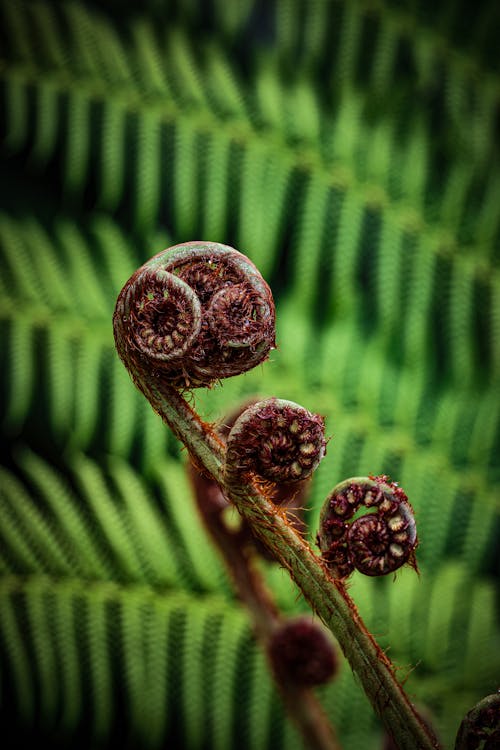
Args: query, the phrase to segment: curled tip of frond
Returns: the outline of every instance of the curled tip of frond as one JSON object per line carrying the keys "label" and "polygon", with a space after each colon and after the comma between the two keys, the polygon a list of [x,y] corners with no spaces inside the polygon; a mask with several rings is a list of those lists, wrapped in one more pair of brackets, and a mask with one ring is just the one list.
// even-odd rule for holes
{"label": "curled tip of frond", "polygon": [[144,368],[164,383],[181,389],[212,385],[217,380],[245,372],[264,361],[275,344],[275,309],[271,291],[257,269],[246,256],[225,245],[207,242],[188,242],[162,251],[137,270],[124,286],[117,300],[113,321],[116,345],[121,358],[136,379],[140,380],[141,372]]}
{"label": "curled tip of frond", "polygon": [[[320,526],[317,538],[324,559],[334,576],[340,578],[348,577],[355,569],[369,576],[387,575],[409,562],[416,570],[415,550],[418,543],[415,521],[412,508],[404,491],[385,475],[347,479],[335,487],[325,501],[320,518]],[[366,515],[353,518],[362,505],[369,511]]]}
{"label": "curled tip of frond", "polygon": [[252,405],[239,416],[229,434],[227,442],[226,470],[252,474],[259,479],[275,483],[291,483],[303,481],[311,475],[325,454],[324,422],[322,417],[307,410],[296,403],[275,398],[271,398]]}

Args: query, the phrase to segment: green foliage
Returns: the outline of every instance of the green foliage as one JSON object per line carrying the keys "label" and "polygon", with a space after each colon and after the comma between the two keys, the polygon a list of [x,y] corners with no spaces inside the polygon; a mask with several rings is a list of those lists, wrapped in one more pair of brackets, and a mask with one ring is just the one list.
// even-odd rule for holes
{"label": "green foliage", "polygon": [[[79,734],[83,746],[123,732],[138,746],[157,747],[165,735],[185,747],[199,748],[205,740],[213,747],[300,747],[300,741],[283,724],[284,718],[261,655],[256,649],[245,615],[230,601],[229,588],[213,551],[190,507],[178,500],[188,494],[183,470],[173,461],[158,465],[155,477],[147,484],[123,460],[109,457],[104,468],[80,454],[66,464],[65,476],[26,448],[17,452],[14,471],[2,470],[0,490],[2,570],[0,589],[0,640],[10,686],[5,705],[14,704],[22,721],[47,733]],[[352,590],[372,628],[384,634],[381,645],[393,645],[391,633],[398,633],[394,657],[421,662],[411,686],[419,698],[430,691],[438,708],[452,693],[465,703],[478,687],[494,681],[499,665],[489,651],[498,653],[500,644],[492,585],[483,582],[470,591],[472,576],[463,565],[448,564],[433,578],[420,582],[411,571],[403,573],[398,585],[373,586],[372,579],[356,579]],[[338,680],[321,691],[323,699],[345,736],[346,746],[355,748],[360,740],[360,724],[352,722],[352,710],[363,712],[362,736],[376,731],[367,702],[346,666]],[[294,594],[283,575],[273,581],[285,610],[297,610]],[[83,727],[82,715],[92,717]]]}
{"label": "green foliage", "polygon": [[[332,439],[312,487],[308,517],[312,540],[321,502],[336,482],[350,475],[387,472],[403,484],[418,515],[420,577],[402,572],[395,582],[355,578],[351,591],[370,627],[401,667],[411,694],[430,708],[443,737],[449,744],[466,710],[497,686],[500,629],[495,604],[498,571],[500,406],[500,176],[497,137],[500,94],[497,3],[414,3],[280,0],[270,3],[148,2],[144,4],[4,1],[0,5],[1,196],[0,231],[0,372],[3,466],[0,481],[0,589],[2,732],[14,742],[21,734],[63,745],[125,743],[135,747],[232,748],[299,747],[299,740],[286,721],[242,612],[197,519],[178,446],[141,395],[135,391],[113,348],[111,317],[118,290],[137,266],[169,244],[199,238],[229,243],[251,256],[274,288],[278,310],[278,349],[265,366],[195,397],[200,412],[214,421],[243,396],[256,392],[291,399],[325,415]],[[379,728],[359,687],[345,668],[338,681],[321,692],[347,749],[379,747]],[[266,570],[281,605],[289,612],[305,609],[282,571]]]}

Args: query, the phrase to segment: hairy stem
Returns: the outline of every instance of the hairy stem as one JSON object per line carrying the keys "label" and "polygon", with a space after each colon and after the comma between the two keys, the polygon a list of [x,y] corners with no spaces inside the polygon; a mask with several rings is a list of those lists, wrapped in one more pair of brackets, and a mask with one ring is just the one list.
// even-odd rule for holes
{"label": "hairy stem", "polygon": [[353,670],[359,678],[374,709],[401,750],[430,750],[440,747],[437,740],[415,710],[395,676],[394,667],[368,631],[342,582],[332,578],[322,561],[287,522],[273,503],[258,492],[252,484],[242,483],[239,474],[223,476],[223,445],[209,426],[202,422],[191,408],[178,393],[170,394],[170,388],[162,394],[149,376],[141,372],[141,389],[157,411],[187,447],[194,460],[218,482],[257,536],[288,571],[313,609],[336,637]]}
{"label": "hairy stem", "polygon": [[249,486],[232,485],[228,491],[231,499],[259,537],[273,552],[298,585],[311,606],[336,637],[353,670],[358,676],[372,705],[401,750],[409,750],[437,748],[438,744],[415,711],[395,676],[393,666],[366,628],[343,584],[332,578],[321,562],[308,545],[276,512],[274,505]]}
{"label": "hairy stem", "polygon": [[176,436],[185,446],[196,463],[200,464],[218,483],[222,484],[225,446],[219,436],[212,430],[210,425],[203,422],[176,389],[163,386],[160,390],[153,376],[146,373],[141,373],[141,389],[148,399],[155,410],[170,427]]}

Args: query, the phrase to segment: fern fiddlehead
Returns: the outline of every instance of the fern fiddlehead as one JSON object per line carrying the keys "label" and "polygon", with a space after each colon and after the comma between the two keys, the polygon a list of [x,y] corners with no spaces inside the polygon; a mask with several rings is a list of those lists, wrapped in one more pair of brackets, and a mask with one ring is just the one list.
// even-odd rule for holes
{"label": "fern fiddlehead", "polygon": [[115,338],[121,359],[137,368],[154,366],[155,376],[167,384],[180,388],[208,386],[220,379],[245,372],[266,359],[274,344],[274,303],[270,289],[253,264],[238,251],[220,244],[189,242],[159,253],[133,275],[118,297],[114,319]]}
{"label": "fern fiddlehead", "polygon": [[[324,559],[335,577],[344,579],[356,569],[368,576],[384,575],[395,571],[408,561],[415,566],[414,551],[417,545],[416,526],[411,506],[405,493],[395,482],[391,483],[385,475],[374,477],[363,477],[347,479],[335,487],[326,500],[321,513],[318,541]],[[374,512],[352,520],[361,505]]]}
{"label": "fern fiddlehead", "polygon": [[[201,437],[209,442],[219,455],[223,438],[201,422],[180,395],[179,390],[202,385],[209,386],[217,379],[244,372],[265,359],[274,344],[274,305],[270,289],[251,262],[232,248],[212,243],[187,243],[161,252],[138,270],[124,287],[117,301],[114,317],[114,330],[118,351],[136,383],[151,401],[159,393],[197,424]],[[199,507],[208,529],[223,555],[242,599],[250,607],[257,632],[265,644],[270,640],[279,620],[274,605],[255,572],[250,568],[237,540],[228,530],[215,509],[208,479],[201,477],[193,480]],[[278,684],[285,702],[295,714],[295,718],[309,745],[317,750],[339,750],[334,733],[315,698],[303,685],[278,676]],[[177,423],[163,409],[162,414],[182,439]],[[304,456],[304,465],[312,465],[313,457]],[[314,425],[323,434],[322,422]],[[197,452],[193,450],[196,475]]]}
{"label": "fern fiddlehead", "polygon": [[156,255],[134,273],[123,288],[117,300],[113,320],[114,334],[117,351],[136,385],[188,449],[215,478],[219,478],[223,462],[222,442],[215,432],[205,425],[180,395],[182,390],[204,385],[209,386],[222,378],[242,373],[266,359],[270,350],[275,346],[274,323],[274,303],[269,287],[255,267],[245,256],[232,248],[218,243],[191,242],[169,248]]}
{"label": "fern fiddlehead", "polygon": [[[204,423],[182,397],[181,391],[199,385],[211,385],[215,380],[245,371],[266,358],[274,343],[274,305],[267,286],[253,265],[236,251],[213,243],[189,243],[158,254],[131,278],[119,295],[114,316],[114,332],[118,352],[136,384],[157,411],[187,447],[195,463],[205,470],[219,484],[258,537],[289,572],[315,611],[337,638],[353,670],[357,673],[374,708],[401,748],[427,750],[438,747],[437,741],[415,711],[395,676],[392,664],[368,632],[342,583],[332,578],[323,563],[277,509],[250,468],[244,440],[245,426],[265,416],[281,404],[286,420],[278,413],[275,428],[264,432],[264,457],[250,445],[248,452],[258,456],[264,475],[260,481],[275,483],[283,475],[286,481],[308,477],[322,457],[325,447],[322,419],[295,405],[275,399],[252,407],[239,417],[229,434],[227,449],[211,425]],[[134,283],[144,270],[159,272],[161,278],[173,273],[197,295],[202,316],[198,330],[198,309],[190,291],[184,290],[183,302],[176,306],[154,285],[146,291],[146,300],[154,304],[144,313],[146,302],[141,295],[144,285]],[[268,455],[281,447],[277,452],[286,455],[284,475],[276,471]],[[235,262],[226,278],[217,261],[228,250]],[[189,333],[186,347],[173,337],[173,331],[188,332],[187,320],[193,320],[196,334]],[[157,352],[166,340],[168,366],[158,365]],[[223,276],[222,284],[212,288],[212,271]],[[210,322],[213,313],[228,318],[216,324]],[[174,313],[174,322],[167,321],[165,311]],[[208,366],[210,361],[221,366],[218,372]],[[289,421],[288,410],[298,409]]]}
{"label": "fern fiddlehead", "polygon": [[312,413],[295,403],[275,398],[271,398],[248,407],[237,419],[228,436],[226,456],[226,476],[229,485],[235,475],[250,473],[263,480],[275,483],[284,483],[300,481],[308,478],[316,468],[325,452],[324,424],[321,417]]}

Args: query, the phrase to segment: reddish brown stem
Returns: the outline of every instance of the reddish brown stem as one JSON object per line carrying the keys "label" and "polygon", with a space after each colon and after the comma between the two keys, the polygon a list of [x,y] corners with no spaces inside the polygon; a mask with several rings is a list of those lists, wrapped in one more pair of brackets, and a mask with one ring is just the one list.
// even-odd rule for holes
{"label": "reddish brown stem", "polygon": [[[247,609],[257,638],[269,659],[268,647],[273,635],[283,619],[271,594],[255,565],[255,556],[251,552],[249,546],[241,543],[240,534],[228,528],[213,496],[221,490],[212,480],[200,475],[194,466],[190,466],[190,473],[198,508],[207,530],[217,547],[235,587],[240,599]],[[270,663],[272,673],[288,714],[299,730],[310,750],[341,750],[333,728],[312,689],[298,684],[274,672]]]}

